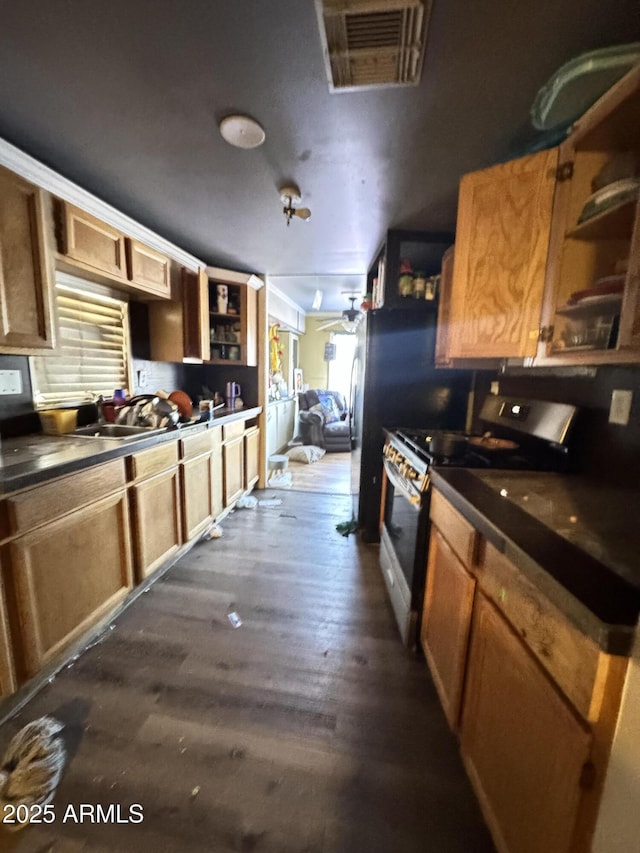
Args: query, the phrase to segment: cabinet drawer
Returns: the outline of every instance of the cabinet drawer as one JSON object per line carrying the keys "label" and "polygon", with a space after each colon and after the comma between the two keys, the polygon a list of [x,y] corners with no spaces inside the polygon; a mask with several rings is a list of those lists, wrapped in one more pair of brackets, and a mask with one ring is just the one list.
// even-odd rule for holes
{"label": "cabinet drawer", "polygon": [[541,665],[552,677],[576,708],[585,718],[589,718],[592,699],[598,675],[601,653],[596,643],[573,626],[556,606],[503,555],[491,543],[486,543],[477,576],[480,587],[506,617],[512,626]]}
{"label": "cabinet drawer", "polygon": [[58,479],[46,484],[5,499],[11,535],[20,534],[31,530],[88,504],[92,503],[113,492],[124,487],[126,482],[124,459],[119,459]]}
{"label": "cabinet drawer", "polygon": [[178,457],[177,440],[149,449],[128,457],[129,471],[129,480],[139,480],[152,476],[173,466],[177,465]]}
{"label": "cabinet drawer", "polygon": [[165,298],[170,298],[170,273],[169,258],[133,239],[127,239],[126,243],[127,261],[129,279],[141,289]]}
{"label": "cabinet drawer", "polygon": [[223,441],[227,442],[228,441],[240,437],[244,434],[245,422],[244,420],[238,420],[222,427],[223,433]]}
{"label": "cabinet drawer", "polygon": [[437,527],[452,548],[465,565],[470,566],[475,563],[477,547],[478,535],[474,528],[463,517],[437,490],[433,490],[431,499],[430,512],[430,518]]}
{"label": "cabinet drawer", "polygon": [[182,460],[190,459],[211,451],[212,447],[212,443],[211,436],[208,431],[204,431],[192,436],[180,440],[180,456]]}

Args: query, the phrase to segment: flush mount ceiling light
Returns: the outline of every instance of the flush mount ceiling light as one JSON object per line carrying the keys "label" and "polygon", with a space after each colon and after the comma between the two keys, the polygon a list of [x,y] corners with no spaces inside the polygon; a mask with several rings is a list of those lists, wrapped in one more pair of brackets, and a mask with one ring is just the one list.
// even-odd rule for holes
{"label": "flush mount ceiling light", "polygon": [[311,211],[307,208],[294,208],[293,204],[298,204],[301,200],[301,194],[299,189],[296,185],[292,184],[281,187],[279,191],[280,195],[280,199],[283,205],[283,213],[287,220],[287,226],[289,226],[292,217],[294,216],[306,221],[311,217]]}
{"label": "flush mount ceiling light", "polygon": [[248,116],[240,115],[231,115],[224,118],[220,123],[219,128],[223,139],[233,146],[244,149],[251,149],[259,146],[265,141],[266,135],[264,130],[258,122]]}

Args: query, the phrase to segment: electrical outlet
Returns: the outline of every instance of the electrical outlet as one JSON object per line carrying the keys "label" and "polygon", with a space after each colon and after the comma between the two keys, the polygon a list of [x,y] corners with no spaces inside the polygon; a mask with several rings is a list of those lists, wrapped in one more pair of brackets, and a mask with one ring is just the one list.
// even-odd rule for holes
{"label": "electrical outlet", "polygon": [[138,387],[146,387],[148,384],[148,373],[146,369],[139,369],[138,372]]}
{"label": "electrical outlet", "polygon": [[23,390],[21,370],[0,370],[0,395],[18,395],[22,393]]}
{"label": "electrical outlet", "polygon": [[497,381],[492,381],[490,385],[490,393],[493,395],[498,395],[499,393],[499,382]]}
{"label": "electrical outlet", "polygon": [[611,401],[609,415],[609,423],[626,426],[629,421],[633,397],[633,392],[629,390],[622,390],[618,389],[612,391]]}

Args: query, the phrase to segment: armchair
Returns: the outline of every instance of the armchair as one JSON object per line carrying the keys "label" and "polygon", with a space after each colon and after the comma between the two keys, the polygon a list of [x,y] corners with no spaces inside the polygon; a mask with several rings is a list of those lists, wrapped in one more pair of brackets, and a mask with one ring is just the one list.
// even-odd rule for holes
{"label": "armchair", "polygon": [[350,424],[349,415],[344,397],[339,392],[319,389],[311,389],[303,393],[298,393],[300,436],[304,443],[325,448],[327,452],[349,452],[351,448]]}

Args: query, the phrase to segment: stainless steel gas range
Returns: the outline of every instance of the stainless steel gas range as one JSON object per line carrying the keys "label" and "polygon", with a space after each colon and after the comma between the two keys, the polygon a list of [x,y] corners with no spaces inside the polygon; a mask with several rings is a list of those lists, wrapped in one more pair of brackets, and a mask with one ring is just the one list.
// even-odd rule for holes
{"label": "stainless steel gas range", "polygon": [[430,472],[433,466],[535,470],[566,470],[568,463],[568,438],[577,410],[571,405],[490,395],[483,404],[479,419],[485,432],[478,434],[408,429],[385,430],[383,495],[382,499],[380,564],[403,642],[411,648],[416,647],[425,588],[429,534]]}

